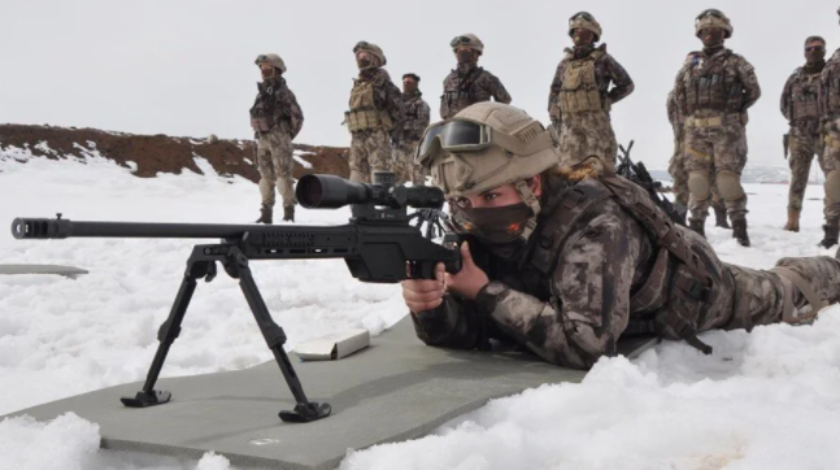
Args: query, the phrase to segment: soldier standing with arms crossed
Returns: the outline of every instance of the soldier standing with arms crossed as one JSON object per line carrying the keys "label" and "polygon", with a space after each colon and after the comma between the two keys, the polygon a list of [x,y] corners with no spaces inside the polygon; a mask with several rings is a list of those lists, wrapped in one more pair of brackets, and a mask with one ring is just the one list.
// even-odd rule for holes
{"label": "soldier standing with arms crossed", "polygon": [[441,97],[440,115],[442,120],[449,119],[463,109],[472,104],[493,99],[498,102],[509,104],[512,99],[499,79],[489,72],[478,66],[478,61],[484,50],[484,44],[475,34],[465,34],[454,38],[450,43],[457,60],[457,67],[446,78],[443,83],[444,93]]}

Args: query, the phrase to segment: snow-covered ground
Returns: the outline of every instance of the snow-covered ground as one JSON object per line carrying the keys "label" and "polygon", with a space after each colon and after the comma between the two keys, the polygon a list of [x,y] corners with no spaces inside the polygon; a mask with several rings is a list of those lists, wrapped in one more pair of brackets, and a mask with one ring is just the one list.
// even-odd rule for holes
{"label": "snow-covered ground", "polygon": [[[345,469],[760,469],[837,469],[840,464],[840,307],[831,307],[813,326],[791,327],[778,324],[753,331],[715,332],[702,335],[716,350],[709,358],[680,343],[664,343],[633,362],[618,358],[600,361],[581,385],[548,385],[500,400],[445,426],[428,438],[350,453],[341,466]],[[138,240],[82,239],[19,242],[0,229],[0,263],[46,263],[79,266],[91,272],[74,280],[56,276],[0,276],[0,415],[48,401],[120,383],[142,380],[157,345],[156,332],[174,299],[193,240]],[[259,192],[252,182],[215,177],[208,165],[201,165],[209,177],[189,173],[142,180],[129,174],[129,170],[94,156],[86,162],[33,159],[22,165],[9,158],[27,159],[26,152],[0,150],[0,226],[7,227],[15,216],[51,217],[58,211],[70,220],[101,220],[242,223],[258,217]],[[291,345],[313,337],[359,325],[377,334],[405,314],[398,285],[367,285],[353,280],[342,261],[292,261],[251,264],[270,310],[289,335]],[[184,323],[184,330],[170,353],[163,376],[184,375],[247,367],[271,359],[236,283],[223,274],[209,285],[200,284]],[[98,450],[98,427],[69,414],[48,424],[20,418],[0,422],[0,470],[81,469],[181,469],[222,470],[230,467],[224,457],[208,454],[199,462],[182,462]],[[821,238],[821,187],[809,187],[800,234],[783,233],[787,187],[771,185],[748,185],[752,249],[741,248],[730,237],[730,231],[708,227],[710,240],[725,261],[767,269],[781,256],[834,255],[815,246]],[[350,211],[299,211],[298,223],[337,224],[346,222]]]}

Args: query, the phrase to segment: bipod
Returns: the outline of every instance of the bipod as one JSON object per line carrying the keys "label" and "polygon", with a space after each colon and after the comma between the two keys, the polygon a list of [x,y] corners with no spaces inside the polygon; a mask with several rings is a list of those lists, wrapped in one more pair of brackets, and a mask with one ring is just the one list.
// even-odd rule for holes
{"label": "bipod", "polygon": [[133,397],[123,397],[120,402],[129,407],[147,407],[168,403],[172,397],[169,391],[158,391],[154,388],[170,348],[181,331],[181,325],[199,278],[204,278],[206,282],[212,281],[217,275],[216,261],[221,262],[226,272],[233,278],[239,280],[240,287],[268,346],[272,351],[280,369],[297,403],[293,411],[284,410],[279,413],[279,418],[285,422],[308,422],[329,416],[331,412],[330,404],[311,402],[307,399],[300,381],[283,347],[286,340],[285,332],[272,318],[254,280],[248,264],[248,259],[237,244],[224,243],[213,245],[196,245],[188,261],[185,274],[168,318],[161,326],[158,333],[159,346],[149,370],[142,390]]}

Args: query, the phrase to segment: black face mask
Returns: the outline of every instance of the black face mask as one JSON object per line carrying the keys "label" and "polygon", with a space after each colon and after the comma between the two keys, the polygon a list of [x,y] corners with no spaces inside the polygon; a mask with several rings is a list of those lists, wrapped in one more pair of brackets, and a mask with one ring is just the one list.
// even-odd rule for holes
{"label": "black face mask", "polygon": [[455,221],[466,232],[472,235],[489,249],[494,254],[505,259],[510,259],[520,254],[525,245],[525,241],[521,236],[529,219],[533,216],[533,211],[525,202],[496,208],[456,209],[463,215],[455,217]]}
{"label": "black face mask", "polygon": [[472,50],[463,50],[456,53],[458,63],[464,63],[464,64],[473,62],[474,54]]}
{"label": "black face mask", "polygon": [[371,60],[366,58],[363,58],[356,61],[360,70],[364,70],[369,68],[372,64]]}
{"label": "black face mask", "polygon": [[820,49],[816,49],[806,50],[805,55],[807,63],[813,65],[822,63],[824,61],[825,53],[825,49],[824,48]]}

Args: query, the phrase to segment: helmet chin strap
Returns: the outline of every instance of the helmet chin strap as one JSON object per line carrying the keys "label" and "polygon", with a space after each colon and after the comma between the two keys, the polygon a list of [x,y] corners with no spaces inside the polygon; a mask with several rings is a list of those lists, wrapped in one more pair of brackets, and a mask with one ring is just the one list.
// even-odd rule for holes
{"label": "helmet chin strap", "polygon": [[525,180],[519,180],[514,184],[515,188],[525,204],[532,210],[533,214],[528,220],[525,227],[520,236],[523,239],[527,242],[530,236],[536,228],[537,222],[537,218],[540,212],[541,208],[539,200],[533,193]]}

